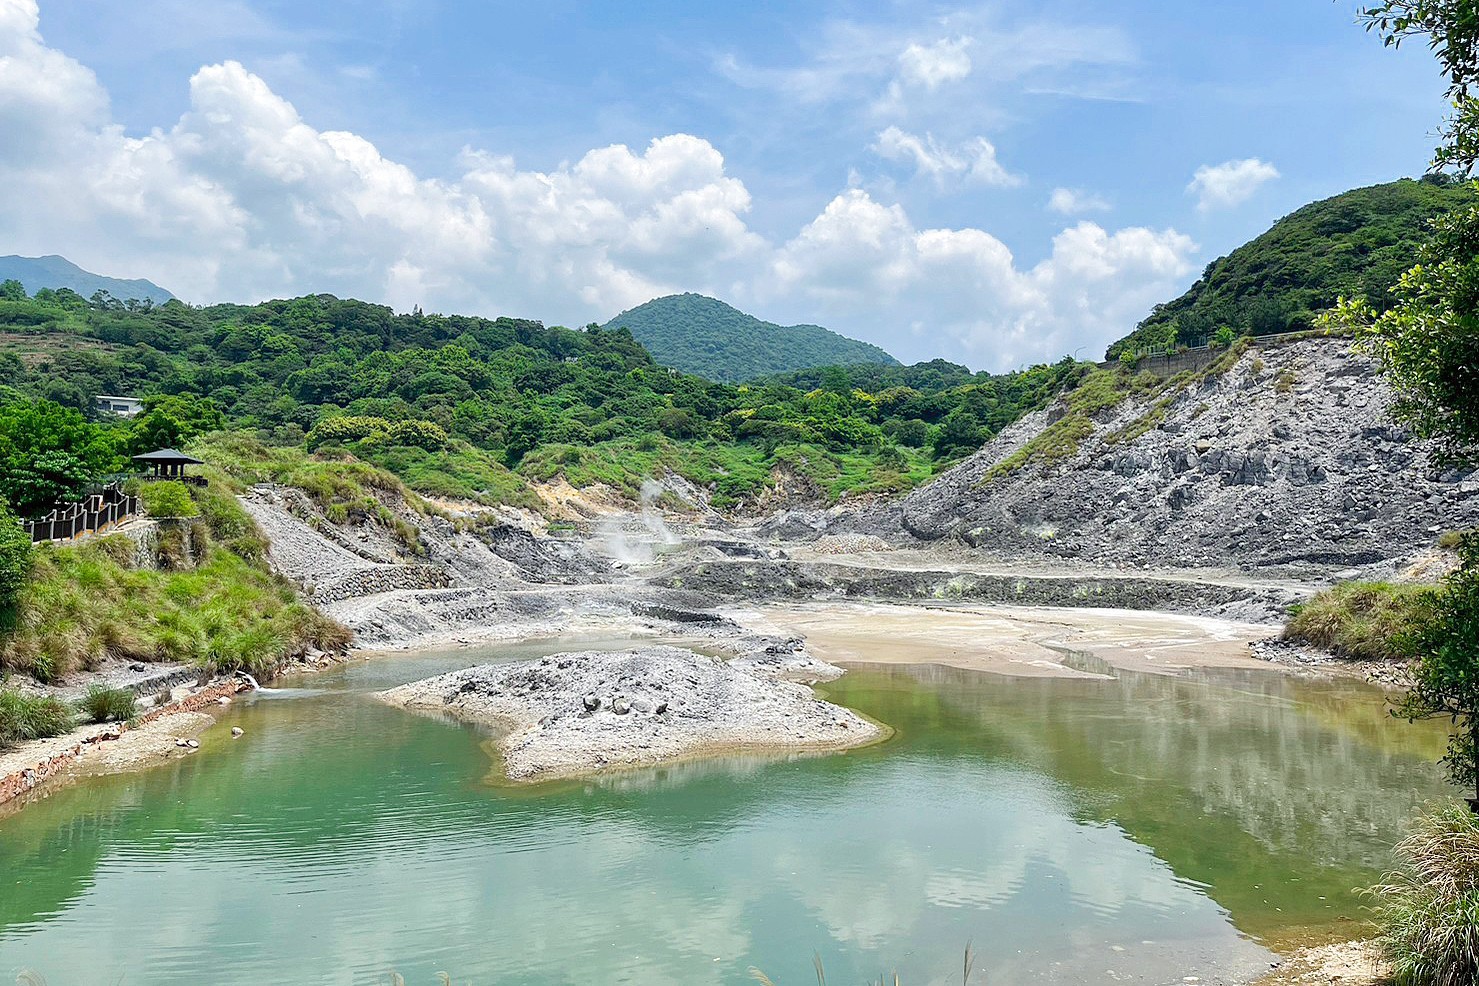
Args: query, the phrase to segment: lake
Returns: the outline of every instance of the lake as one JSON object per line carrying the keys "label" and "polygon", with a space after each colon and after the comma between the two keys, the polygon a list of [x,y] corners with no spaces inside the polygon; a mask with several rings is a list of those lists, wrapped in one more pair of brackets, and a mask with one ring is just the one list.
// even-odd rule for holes
{"label": "lake", "polygon": [[513,984],[742,984],[756,966],[781,986],[815,983],[814,954],[836,984],[898,972],[904,986],[959,982],[966,944],[975,952],[975,983],[1179,982],[1189,975],[1211,984],[1268,967],[1271,946],[1341,936],[1364,914],[1356,889],[1376,880],[1415,805],[1445,791],[1438,767],[1443,731],[1390,719],[1379,691],[1356,681],[1312,681],[1268,671],[1203,671],[1174,676],[1119,672],[1111,679],[1013,678],[927,666],[862,668],[821,689],[827,697],[895,727],[890,742],[842,755],[729,759],[621,774],[594,782],[516,788],[498,782],[485,735],[475,727],[382,706],[369,692],[471,664],[632,642],[583,639],[379,658],[299,680],[301,688],[244,697],[204,737],[200,753],[145,773],[79,781],[0,821],[0,982],[31,970],[51,985],[390,983],[393,969],[409,984]]}

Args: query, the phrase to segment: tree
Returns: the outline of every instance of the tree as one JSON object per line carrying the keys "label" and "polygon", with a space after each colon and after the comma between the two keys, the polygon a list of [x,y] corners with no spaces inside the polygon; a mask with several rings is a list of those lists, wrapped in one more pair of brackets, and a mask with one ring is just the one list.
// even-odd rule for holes
{"label": "tree", "polygon": [[25,301],[27,297],[23,284],[19,281],[14,279],[7,279],[0,283],[0,300],[15,301]]}
{"label": "tree", "polygon": [[22,517],[45,511],[56,501],[74,499],[89,485],[122,465],[113,433],[84,419],[79,411],[46,400],[13,402],[0,407],[0,493]]}
{"label": "tree", "polygon": [[1341,300],[1323,324],[1354,327],[1363,334],[1365,347],[1379,358],[1398,393],[1394,412],[1420,435],[1438,440],[1449,459],[1472,460],[1479,451],[1479,210],[1463,210],[1436,221],[1431,240],[1419,251],[1419,263],[1402,276],[1393,292],[1397,304],[1379,315],[1366,300]]}
{"label": "tree", "polygon": [[16,601],[29,576],[33,557],[33,547],[29,536],[12,513],[0,502],[0,628],[12,626]]}
{"label": "tree", "polygon": [[1472,174],[1479,161],[1479,101],[1474,94],[1479,85],[1479,3],[1474,0],[1389,0],[1361,9],[1358,16],[1368,30],[1379,35],[1386,46],[1396,48],[1408,39],[1425,37],[1448,80],[1447,96],[1454,108],[1453,114],[1444,121],[1439,132],[1441,142],[1434,155],[1433,167],[1438,170],[1452,169],[1463,175]]}
{"label": "tree", "polygon": [[1404,642],[1416,659],[1412,669],[1412,686],[1395,711],[1410,721],[1446,717],[1457,727],[1443,761],[1453,783],[1475,790],[1469,806],[1479,813],[1479,659],[1479,553],[1479,535],[1469,534],[1462,548],[1464,564],[1446,577],[1441,588],[1430,595],[1424,613]]}

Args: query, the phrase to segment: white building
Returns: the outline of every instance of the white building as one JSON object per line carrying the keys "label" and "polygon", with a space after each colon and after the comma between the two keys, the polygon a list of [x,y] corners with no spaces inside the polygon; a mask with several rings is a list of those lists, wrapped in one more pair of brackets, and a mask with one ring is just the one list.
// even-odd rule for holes
{"label": "white building", "polygon": [[132,397],[120,396],[98,395],[95,399],[95,403],[99,412],[116,414],[125,417],[133,417],[144,411],[143,399]]}

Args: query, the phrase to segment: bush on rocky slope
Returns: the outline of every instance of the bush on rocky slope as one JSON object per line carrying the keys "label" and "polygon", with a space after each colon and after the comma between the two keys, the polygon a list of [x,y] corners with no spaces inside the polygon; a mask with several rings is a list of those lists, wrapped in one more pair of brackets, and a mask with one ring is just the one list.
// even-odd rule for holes
{"label": "bush on rocky slope", "polygon": [[1323,648],[1343,657],[1361,660],[1394,660],[1409,656],[1403,638],[1417,623],[1431,600],[1432,586],[1361,582],[1347,582],[1323,591],[1297,609],[1283,632],[1284,639],[1306,643]]}
{"label": "bush on rocky slope", "polygon": [[25,695],[12,689],[0,689],[0,751],[22,742],[59,735],[68,731],[74,724],[73,712],[67,704],[56,698]]}

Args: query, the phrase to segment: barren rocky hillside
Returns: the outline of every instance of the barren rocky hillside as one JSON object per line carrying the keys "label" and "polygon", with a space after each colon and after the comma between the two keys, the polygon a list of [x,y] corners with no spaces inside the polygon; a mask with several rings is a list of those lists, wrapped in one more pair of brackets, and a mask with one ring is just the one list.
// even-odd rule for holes
{"label": "barren rocky hillside", "polygon": [[1349,340],[1320,338],[1246,350],[1224,371],[1186,379],[1123,385],[1127,394],[1096,409],[1070,397],[1017,423],[951,471],[894,504],[876,507],[840,525],[906,542],[952,539],[1001,557],[1045,555],[1152,566],[1289,567],[1327,571],[1397,559],[1431,544],[1440,532],[1479,525],[1479,475],[1440,466],[1427,445],[1411,438],[1388,414],[1391,393],[1373,360],[1352,351]]}

